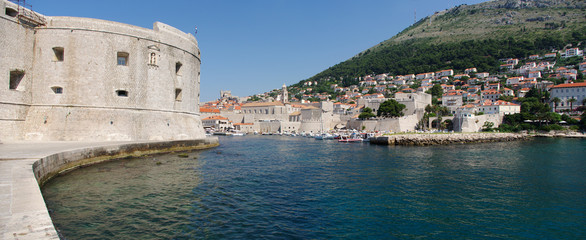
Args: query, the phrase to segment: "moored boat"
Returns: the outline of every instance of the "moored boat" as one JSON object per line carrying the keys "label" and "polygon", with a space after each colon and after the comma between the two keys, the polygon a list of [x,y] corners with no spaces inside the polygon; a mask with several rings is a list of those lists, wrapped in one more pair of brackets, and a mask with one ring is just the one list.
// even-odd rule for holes
{"label": "moored boat", "polygon": [[338,142],[351,142],[349,143],[358,142],[362,142],[365,140],[359,136],[360,135],[354,134],[353,134],[349,136],[341,136]]}

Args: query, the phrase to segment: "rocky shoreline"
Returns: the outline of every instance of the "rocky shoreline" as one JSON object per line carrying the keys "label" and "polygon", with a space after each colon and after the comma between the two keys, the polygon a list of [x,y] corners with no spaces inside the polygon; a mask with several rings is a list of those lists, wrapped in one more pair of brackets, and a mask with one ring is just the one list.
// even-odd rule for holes
{"label": "rocky shoreline", "polygon": [[371,144],[386,145],[424,146],[435,145],[458,144],[476,143],[497,142],[527,140],[532,138],[532,136],[527,134],[505,133],[453,133],[449,134],[406,134],[382,136],[369,139]]}

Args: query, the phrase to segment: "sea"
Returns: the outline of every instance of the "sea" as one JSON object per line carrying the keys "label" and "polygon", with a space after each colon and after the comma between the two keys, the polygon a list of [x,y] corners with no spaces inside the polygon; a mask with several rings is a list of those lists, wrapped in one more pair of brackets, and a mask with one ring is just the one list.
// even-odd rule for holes
{"label": "sea", "polygon": [[55,226],[63,239],[586,239],[586,139],[562,139],[540,138],[524,141],[416,147],[371,145],[367,143],[341,143],[331,140],[318,140],[303,137],[250,135],[246,136],[220,136],[220,147],[184,154],[175,153],[117,160],[82,168],[53,179],[41,189]]}

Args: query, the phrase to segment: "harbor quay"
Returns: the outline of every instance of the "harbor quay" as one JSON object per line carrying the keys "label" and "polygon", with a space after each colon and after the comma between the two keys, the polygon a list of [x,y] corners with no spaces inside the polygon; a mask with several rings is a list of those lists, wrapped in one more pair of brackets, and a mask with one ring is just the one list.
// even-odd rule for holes
{"label": "harbor quay", "polygon": [[[392,145],[415,146],[447,145],[454,144],[484,143],[495,142],[502,142],[530,140],[534,138],[572,138],[581,139],[586,138],[586,134],[578,132],[566,131],[552,131],[550,132],[527,132],[519,133],[497,132],[455,133],[404,133],[386,134],[366,132],[335,132],[312,135],[308,134],[307,135],[301,134],[299,136],[312,137],[320,140],[333,139],[342,142],[368,142],[377,145]],[[351,139],[351,137],[359,141],[347,141],[344,139]],[[293,134],[284,134],[290,136],[298,136]],[[323,137],[326,135],[331,137]]]}
{"label": "harbor quay", "polygon": [[84,166],[117,159],[164,153],[204,149],[219,146],[219,141],[215,136],[202,139],[167,141],[136,141],[114,142],[7,142],[0,144],[0,225],[1,239],[60,239],[54,227],[39,186],[41,186],[53,177]]}
{"label": "harbor quay", "polygon": [[492,142],[502,142],[507,141],[528,140],[532,136],[527,134],[505,133],[451,133],[449,134],[403,134],[383,136],[375,137],[370,140],[370,143],[381,145],[396,145],[419,146],[435,145],[456,144]]}

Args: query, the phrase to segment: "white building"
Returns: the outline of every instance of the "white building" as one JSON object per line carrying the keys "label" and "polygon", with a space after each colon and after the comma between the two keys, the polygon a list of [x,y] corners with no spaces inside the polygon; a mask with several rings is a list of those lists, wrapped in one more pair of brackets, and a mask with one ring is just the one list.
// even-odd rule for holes
{"label": "white building", "polygon": [[477,108],[479,112],[483,112],[485,114],[494,114],[507,115],[511,114],[520,113],[520,105],[513,103],[500,100],[496,100],[498,101],[490,102],[485,102]]}
{"label": "white building", "polygon": [[232,124],[228,118],[216,115],[217,116],[212,116],[202,119],[202,121],[204,129],[213,129],[217,131],[227,131],[233,128]]}
{"label": "white building", "polygon": [[[562,84],[554,86],[550,91],[550,99],[559,98],[561,101],[557,107],[558,110],[563,109],[569,109],[571,105],[574,108],[581,105],[583,100],[586,98],[586,83],[572,83],[570,84]],[[576,103],[571,104],[567,101],[571,99],[576,99]],[[551,103],[552,109],[554,109],[554,104],[556,103]]]}
{"label": "white building", "polygon": [[568,58],[570,57],[579,56],[583,56],[583,50],[581,50],[578,48],[569,48],[571,49],[567,49],[562,55],[562,57]]}
{"label": "white building", "polygon": [[458,93],[447,93],[449,94],[444,94],[442,97],[442,106],[443,106],[447,107],[450,111],[451,113],[455,113],[456,109],[463,105],[463,98],[462,94]]}

